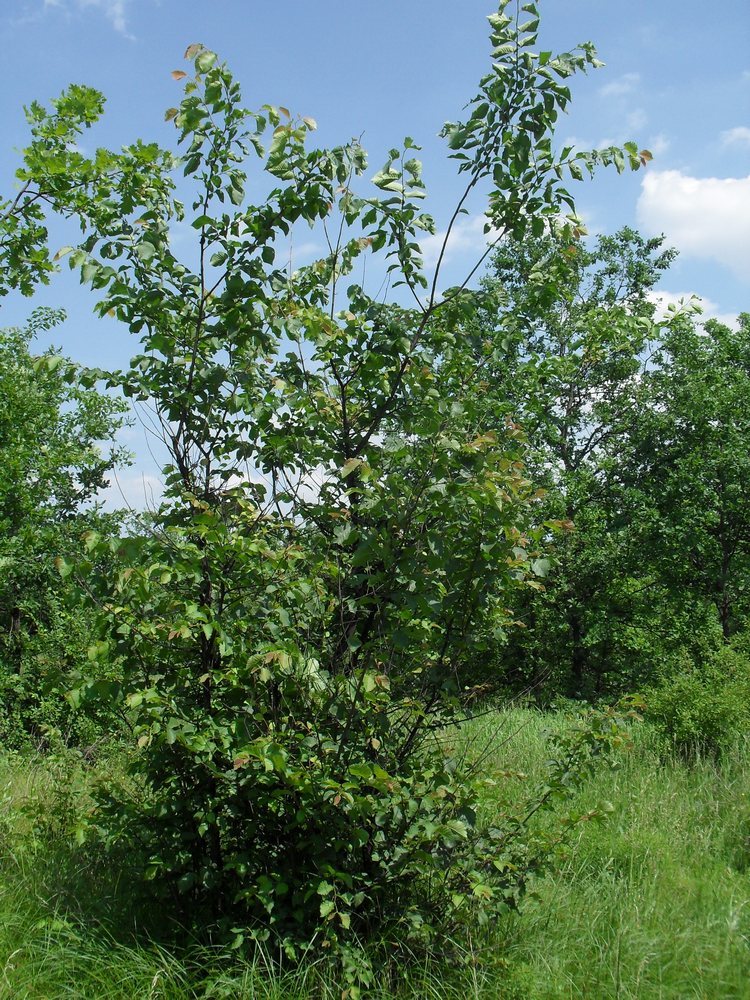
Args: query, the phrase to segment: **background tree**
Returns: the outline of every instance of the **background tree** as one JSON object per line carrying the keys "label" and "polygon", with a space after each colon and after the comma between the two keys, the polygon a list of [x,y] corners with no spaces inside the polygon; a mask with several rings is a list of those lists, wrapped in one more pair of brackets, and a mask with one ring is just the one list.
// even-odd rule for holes
{"label": "background tree", "polygon": [[545,238],[505,242],[496,250],[487,291],[491,298],[476,336],[494,356],[494,366],[483,391],[504,407],[528,434],[527,468],[536,485],[544,490],[540,515],[558,527],[554,569],[536,594],[529,593],[520,614],[526,629],[511,636],[504,661],[520,683],[577,696],[593,696],[613,687],[635,685],[644,623],[640,595],[648,578],[634,524],[638,516],[624,482],[623,462],[629,439],[644,410],[644,381],[656,331],[649,294],[675,255],[663,249],[661,239],[646,240],[629,228],[600,238],[589,249],[574,226],[566,225]]}
{"label": "background tree", "polygon": [[650,402],[633,431],[634,478],[650,516],[642,518],[644,549],[650,552],[658,573],[669,588],[675,604],[686,600],[710,606],[725,640],[746,627],[748,609],[747,596],[750,547],[750,521],[746,500],[750,486],[750,459],[747,454],[750,429],[750,314],[741,313],[736,330],[713,319],[701,324],[691,312],[685,310],[663,329],[665,334],[654,356],[647,384]]}
{"label": "background tree", "polygon": [[31,352],[34,333],[49,329],[64,318],[61,312],[38,308],[25,328],[0,331],[0,589],[0,683],[3,689],[0,722],[6,743],[26,736],[43,737],[40,726],[66,726],[69,714],[63,696],[75,668],[81,669],[92,635],[91,616],[83,610],[81,593],[62,581],[55,569],[55,560],[79,549],[81,533],[93,528],[114,527],[116,519],[102,514],[95,498],[124,454],[111,443],[124,418],[125,404],[82,385],[82,376],[75,366],[53,350],[36,357]]}

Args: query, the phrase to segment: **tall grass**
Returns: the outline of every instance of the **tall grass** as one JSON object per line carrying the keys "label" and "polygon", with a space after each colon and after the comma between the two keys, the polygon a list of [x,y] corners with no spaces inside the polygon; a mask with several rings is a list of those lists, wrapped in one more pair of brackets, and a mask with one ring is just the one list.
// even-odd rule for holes
{"label": "tall grass", "polygon": [[607,998],[626,1000],[633,998],[736,1000],[750,997],[750,761],[746,744],[725,755],[720,767],[711,759],[686,761],[661,745],[644,725],[635,732],[635,745],[617,772],[600,772],[579,795],[583,800],[608,799],[615,808],[609,823],[581,831],[563,866],[538,887],[538,900],[528,905],[522,921],[505,928],[504,944],[518,984],[529,998]]}
{"label": "tall grass", "polygon": [[[584,812],[605,798],[615,807],[608,824],[582,828],[558,868],[538,883],[522,914],[493,929],[490,939],[459,970],[436,963],[397,968],[381,962],[380,985],[369,994],[381,1000],[415,997],[436,1000],[561,1000],[576,999],[740,1000],[750,997],[750,752],[740,744],[720,763],[698,758],[688,764],[658,742],[645,724],[634,729],[634,746],[616,771],[602,770],[582,788],[572,806]],[[91,848],[74,844],[75,815],[87,806],[84,768],[64,761],[57,772],[46,762],[15,759],[0,761],[0,1000],[141,1000],[306,1000],[313,997],[341,1000],[343,987],[321,962],[283,970],[272,955],[259,953],[250,961],[190,946],[168,949],[149,942],[143,928],[158,926],[158,914],[138,906],[129,893],[129,884]],[[518,710],[484,716],[470,725],[464,737],[471,753],[485,755],[487,769],[495,765],[534,776],[543,774],[546,736],[564,723],[561,716]]]}

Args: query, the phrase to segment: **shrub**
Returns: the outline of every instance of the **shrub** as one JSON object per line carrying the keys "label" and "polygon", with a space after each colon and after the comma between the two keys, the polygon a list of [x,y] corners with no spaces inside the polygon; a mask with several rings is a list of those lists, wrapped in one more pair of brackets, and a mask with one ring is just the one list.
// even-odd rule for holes
{"label": "shrub", "polygon": [[718,755],[727,750],[750,726],[750,660],[745,654],[730,646],[723,646],[709,653],[701,660],[683,659],[683,666],[645,694],[649,719],[673,744],[681,753],[701,752]]}

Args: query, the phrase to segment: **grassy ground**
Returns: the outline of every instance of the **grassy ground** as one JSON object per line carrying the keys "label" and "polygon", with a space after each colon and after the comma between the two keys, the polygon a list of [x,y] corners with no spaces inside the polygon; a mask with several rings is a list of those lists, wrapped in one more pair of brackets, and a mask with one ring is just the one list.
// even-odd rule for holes
{"label": "grassy ground", "polygon": [[718,767],[711,761],[701,759],[688,765],[662,749],[645,726],[635,733],[635,746],[618,771],[600,774],[580,793],[583,800],[607,798],[615,808],[609,823],[582,831],[564,866],[539,887],[539,900],[526,908],[524,919],[506,930],[504,945],[524,997],[540,998],[659,998],[721,1000],[750,998],[750,757],[739,747]]}
{"label": "grassy ground", "polygon": [[[438,966],[392,969],[373,996],[449,1000],[537,1000],[661,998],[665,1000],[742,1000],[750,997],[750,752],[738,747],[719,767],[705,759],[686,764],[660,747],[647,727],[636,727],[634,747],[617,771],[602,771],[579,792],[581,812],[607,798],[615,808],[607,825],[582,828],[561,867],[538,885],[522,916],[494,929],[491,944],[460,972]],[[84,798],[68,765],[55,775],[47,764],[8,759],[0,764],[0,1000],[106,1000],[189,1000],[302,1000],[311,996],[342,1000],[342,986],[315,965],[282,975],[269,957],[246,965],[196,950],[177,954],[132,943],[128,930],[127,887],[118,883],[117,872],[69,844],[68,832]],[[546,732],[560,725],[559,717],[516,711],[486,717],[471,727],[471,744],[478,751],[487,745],[496,763],[533,773],[544,768]]]}

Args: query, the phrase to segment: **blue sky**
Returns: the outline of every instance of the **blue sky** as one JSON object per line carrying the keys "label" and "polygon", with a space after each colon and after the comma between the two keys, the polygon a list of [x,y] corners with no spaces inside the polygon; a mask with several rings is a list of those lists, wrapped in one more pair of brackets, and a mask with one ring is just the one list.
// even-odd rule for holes
{"label": "blue sky", "polygon": [[[332,144],[361,134],[374,173],[390,148],[408,134],[422,145],[430,212],[444,225],[459,187],[437,133],[444,120],[456,118],[488,64],[487,15],[494,8],[486,0],[154,0],[2,0],[0,30],[6,83],[0,96],[4,129],[0,175],[5,193],[11,193],[17,149],[27,137],[21,105],[55,96],[70,82],[88,83],[106,93],[108,110],[90,143],[117,147],[138,137],[171,143],[173,129],[162,121],[164,109],[178,102],[181,90],[169,71],[183,67],[182,54],[187,44],[201,41],[228,62],[242,83],[246,105],[281,104],[318,120],[320,144]],[[570,48],[580,41],[593,40],[606,67],[574,82],[572,113],[559,123],[558,137],[586,147],[632,139],[655,153],[647,171],[621,178],[609,173],[573,188],[580,212],[592,232],[612,232],[627,223],[649,234],[663,233],[680,251],[679,261],[662,281],[665,300],[696,292],[705,300],[706,312],[728,318],[750,308],[750,6],[746,0],[726,0],[711,6],[691,0],[541,0],[543,46],[552,49]],[[123,364],[131,348],[125,332],[90,318],[90,299],[69,274],[63,274],[37,300],[67,308],[70,319],[53,337],[72,357],[89,364]],[[482,232],[479,218],[468,217],[451,248],[449,279],[461,277],[475,256]],[[28,301],[6,301],[2,325],[21,321],[31,307]]]}

